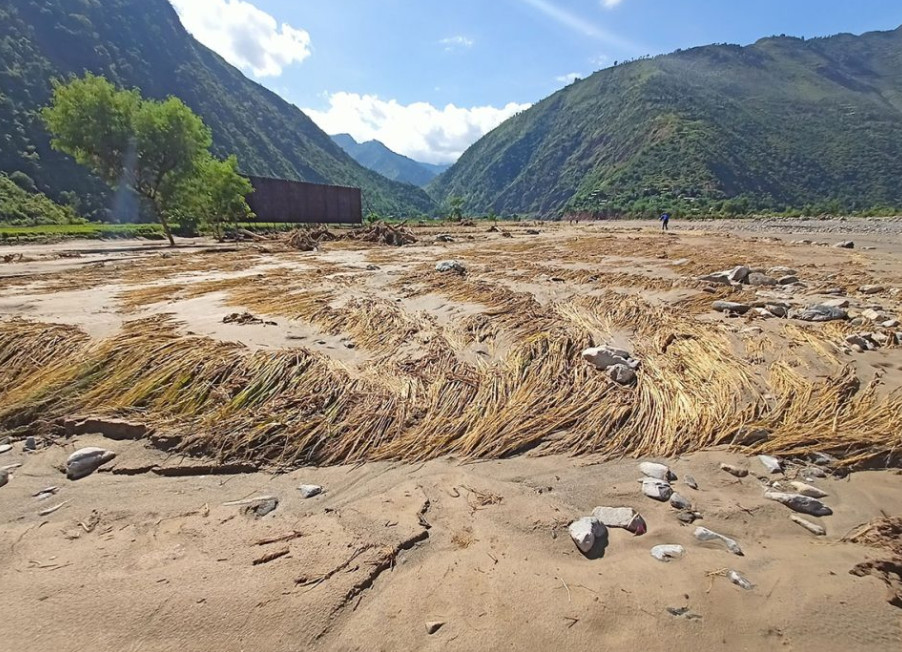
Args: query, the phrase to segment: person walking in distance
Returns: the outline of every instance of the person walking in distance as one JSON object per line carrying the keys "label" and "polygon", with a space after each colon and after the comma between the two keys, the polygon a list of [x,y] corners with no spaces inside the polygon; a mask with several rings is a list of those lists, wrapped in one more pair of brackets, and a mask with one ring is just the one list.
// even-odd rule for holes
{"label": "person walking in distance", "polygon": [[670,213],[664,212],[659,219],[662,223],[662,231],[669,231],[669,227]]}

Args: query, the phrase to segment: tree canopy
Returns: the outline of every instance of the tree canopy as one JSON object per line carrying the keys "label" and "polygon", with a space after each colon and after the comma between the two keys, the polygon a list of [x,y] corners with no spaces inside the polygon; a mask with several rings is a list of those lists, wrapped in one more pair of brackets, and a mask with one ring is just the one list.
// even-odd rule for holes
{"label": "tree canopy", "polygon": [[250,184],[238,174],[235,156],[223,161],[214,160],[209,150],[212,143],[211,130],[179,98],[171,97],[161,101],[143,98],[137,90],[120,90],[103,77],[88,73],[83,77],[54,83],[51,105],[41,111],[55,149],[71,155],[78,163],[86,166],[113,188],[129,188],[144,199],[161,224],[171,245],[174,241],[168,219],[172,214],[198,211],[198,218],[218,224],[222,218],[251,214],[244,197],[250,190]]}

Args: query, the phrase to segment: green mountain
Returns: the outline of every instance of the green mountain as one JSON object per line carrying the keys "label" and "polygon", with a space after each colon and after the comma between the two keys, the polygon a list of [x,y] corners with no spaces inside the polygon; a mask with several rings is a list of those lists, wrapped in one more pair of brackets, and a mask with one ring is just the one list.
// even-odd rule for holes
{"label": "green mountain", "polygon": [[379,141],[375,140],[359,143],[349,134],[332,135],[332,140],[360,164],[390,179],[422,187],[427,185],[437,175],[444,171],[449,167],[422,163],[397,153],[390,149]]}
{"label": "green mountain", "polygon": [[451,169],[426,188],[438,200],[461,195],[468,211],[550,214],[573,211],[613,214],[669,210],[684,214],[796,209],[847,211],[902,205],[902,30],[806,40],[786,37],[765,38],[750,46],[712,45],[617,65],[571,85],[502,124],[471,147]]}
{"label": "green mountain", "polygon": [[388,180],[356,163],[301,111],[245,76],[188,34],[168,0],[0,0],[0,172],[20,172],[31,178],[39,190],[56,200],[73,202],[73,192],[78,196],[77,209],[94,217],[103,216],[112,196],[107,187],[65,156],[53,151],[36,110],[49,101],[52,78],[91,72],[105,76],[121,87],[138,87],[145,96],[159,98],[175,94],[200,115],[213,131],[215,153],[221,156],[236,153],[243,173],[362,187],[365,208],[391,214],[416,214],[431,210],[433,201],[420,189]]}

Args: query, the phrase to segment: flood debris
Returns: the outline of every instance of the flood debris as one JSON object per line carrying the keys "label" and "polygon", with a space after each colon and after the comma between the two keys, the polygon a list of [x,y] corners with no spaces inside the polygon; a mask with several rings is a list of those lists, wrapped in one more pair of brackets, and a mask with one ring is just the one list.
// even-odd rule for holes
{"label": "flood debris", "polygon": [[76,451],[69,456],[66,462],[66,474],[68,479],[72,480],[76,480],[90,475],[100,467],[116,457],[116,453],[99,447],[86,447]]}
{"label": "flood debris", "polygon": [[827,516],[833,513],[831,509],[818,500],[804,495],[770,491],[764,494],[764,498],[778,502],[796,511],[814,516]]}
{"label": "flood debris", "polygon": [[695,538],[702,542],[721,542],[731,553],[742,557],[744,553],[738,543],[733,539],[703,527],[697,527],[694,533]]}

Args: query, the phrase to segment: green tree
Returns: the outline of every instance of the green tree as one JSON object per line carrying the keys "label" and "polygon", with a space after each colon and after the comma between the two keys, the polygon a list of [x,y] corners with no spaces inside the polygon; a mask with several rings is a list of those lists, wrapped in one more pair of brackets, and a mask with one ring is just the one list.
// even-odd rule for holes
{"label": "green tree", "polygon": [[460,221],[463,217],[463,212],[464,198],[460,196],[453,196],[448,199],[449,209],[449,218],[453,221]]}
{"label": "green tree", "polygon": [[254,218],[245,198],[254,190],[249,180],[239,174],[237,169],[238,163],[234,155],[222,161],[207,154],[196,164],[196,173],[179,185],[173,201],[177,207],[172,213],[189,216],[200,223],[201,227],[210,232],[218,239],[222,239],[227,225]]}
{"label": "green tree", "polygon": [[176,208],[173,200],[180,195],[179,188],[185,180],[198,174],[212,142],[210,130],[182,101],[174,97],[161,101],[143,99],[137,90],[120,90],[104,78],[89,74],[65,83],[55,82],[51,104],[42,111],[44,122],[53,136],[52,147],[72,156],[78,162],[88,167],[112,187],[126,185],[147,201],[170,243],[175,244],[166,215]]}

